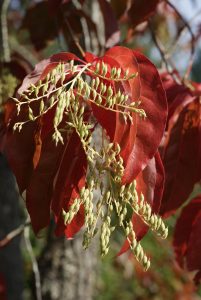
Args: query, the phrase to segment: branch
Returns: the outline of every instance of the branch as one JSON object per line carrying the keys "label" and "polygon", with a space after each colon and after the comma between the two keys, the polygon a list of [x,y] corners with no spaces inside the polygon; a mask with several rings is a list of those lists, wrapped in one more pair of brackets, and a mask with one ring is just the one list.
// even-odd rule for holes
{"label": "branch", "polygon": [[35,279],[36,295],[36,299],[38,300],[42,300],[41,283],[39,270],[37,261],[34,255],[33,249],[30,240],[29,225],[31,224],[30,222],[30,218],[28,217],[25,223],[20,225],[20,226],[12,231],[8,234],[6,236],[3,240],[0,241],[0,248],[4,247],[16,237],[20,235],[22,233],[24,233],[24,236],[25,244],[31,260]]}
{"label": "branch", "polygon": [[85,53],[79,42],[78,38],[77,37],[74,33],[72,29],[70,24],[66,18],[65,22],[69,31],[71,37],[74,43],[80,52],[83,58],[85,55]]}
{"label": "branch", "polygon": [[149,28],[151,35],[153,41],[161,56],[163,62],[164,62],[167,72],[174,77],[175,80],[181,82],[181,80],[178,75],[177,75],[172,71],[176,69],[174,65],[168,60],[169,56],[168,53],[166,53],[164,48],[160,41],[158,39],[155,33],[152,25],[150,19],[148,22]]}
{"label": "branch", "polygon": [[4,247],[16,237],[20,235],[25,229],[25,227],[29,226],[30,225],[30,221],[28,219],[25,223],[20,225],[20,226],[9,233],[0,241],[0,248]]}
{"label": "branch", "polygon": [[166,54],[163,48],[163,47],[157,38],[151,23],[152,22],[148,21],[149,28],[150,30],[151,36],[155,45],[158,50],[165,65],[168,72],[169,73],[171,73],[172,69],[166,57]]}
{"label": "branch", "polygon": [[35,279],[36,295],[36,299],[38,300],[42,300],[41,282],[40,274],[38,264],[34,254],[33,248],[30,241],[30,229],[31,228],[28,227],[24,228],[24,238],[27,250],[29,254],[32,264],[33,271]]}
{"label": "branch", "polygon": [[193,32],[190,25],[187,20],[184,19],[184,18],[175,6],[168,0],[166,0],[166,3],[172,8],[182,21],[184,23],[184,27],[187,28],[191,37],[191,55],[190,60],[185,73],[184,78],[184,79],[188,78],[189,75],[191,71],[193,63],[195,51],[195,42],[196,40]]}
{"label": "branch", "polygon": [[9,45],[8,32],[7,15],[9,5],[11,0],[4,0],[2,4],[1,13],[1,27],[2,41],[3,59],[5,62],[9,62],[10,60],[10,50]]}

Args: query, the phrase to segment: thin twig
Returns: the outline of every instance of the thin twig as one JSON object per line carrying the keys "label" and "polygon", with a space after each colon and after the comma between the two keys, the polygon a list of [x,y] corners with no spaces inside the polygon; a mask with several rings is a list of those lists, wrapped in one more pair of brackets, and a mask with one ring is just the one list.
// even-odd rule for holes
{"label": "thin twig", "polygon": [[72,29],[70,24],[66,18],[65,22],[67,26],[72,39],[76,46],[80,52],[83,58],[85,56],[85,52],[81,46],[77,37],[74,33]]}
{"label": "thin twig", "polygon": [[151,35],[153,41],[160,54],[163,61],[165,65],[168,72],[169,73],[173,72],[172,71],[172,67],[170,66],[168,61],[166,57],[166,54],[161,44],[156,36],[156,35],[152,26],[151,22],[150,21],[148,22]]}
{"label": "thin twig", "polygon": [[[80,22],[82,27],[83,33],[84,38],[85,50],[89,52],[91,51],[91,47],[92,39],[90,36],[90,34],[86,19],[85,17],[80,16]],[[82,4],[77,0],[73,0],[73,4],[78,11],[80,10],[81,12],[83,9]]]}
{"label": "thin twig", "polygon": [[187,67],[184,77],[184,79],[187,79],[191,71],[194,59],[195,49],[195,42],[196,40],[193,32],[190,25],[189,24],[187,20],[185,20],[185,19],[175,6],[168,0],[166,0],[166,3],[172,8],[182,21],[184,25],[188,30],[191,37],[191,55],[188,66]]}
{"label": "thin twig", "polygon": [[9,62],[10,60],[10,50],[9,45],[8,32],[7,15],[8,10],[10,3],[11,0],[4,0],[2,4],[1,15],[1,27],[2,41],[3,59],[5,62]]}
{"label": "thin twig", "polygon": [[28,219],[25,223],[20,225],[20,226],[9,233],[0,241],[0,248],[4,247],[16,237],[20,235],[25,229],[25,227],[29,226],[30,225],[30,221]]}
{"label": "thin twig", "polygon": [[36,297],[37,300],[42,300],[41,282],[40,274],[38,264],[34,254],[33,248],[30,241],[30,228],[28,227],[27,226],[24,230],[24,236],[25,244],[31,260],[32,264],[33,271],[35,279]]}
{"label": "thin twig", "polygon": [[[185,25],[183,26],[182,26],[178,33],[176,38],[170,47],[168,51],[168,54],[170,57],[175,50],[178,45],[178,42],[181,36],[185,34],[184,33],[187,31],[187,27]],[[201,9],[197,12],[196,13],[192,18],[191,16],[191,18],[188,22],[188,23],[190,27],[192,22],[193,23],[197,17],[201,14]]]}
{"label": "thin twig", "polygon": [[181,82],[181,79],[173,73],[173,69],[174,70],[176,69],[174,65],[169,61],[168,57],[169,57],[168,53],[166,53],[164,48],[160,41],[158,39],[155,33],[150,20],[149,19],[148,23],[152,39],[161,56],[163,62],[164,62],[167,72],[172,76],[173,76],[176,81]]}

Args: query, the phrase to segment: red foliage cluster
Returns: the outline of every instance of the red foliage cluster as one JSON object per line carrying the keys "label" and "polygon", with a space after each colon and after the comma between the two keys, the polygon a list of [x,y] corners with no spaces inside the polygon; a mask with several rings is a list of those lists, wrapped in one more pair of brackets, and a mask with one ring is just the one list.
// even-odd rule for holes
{"label": "red foliage cluster", "polygon": [[[53,117],[54,111],[50,110],[46,115],[37,122],[27,124],[22,133],[12,132],[12,125],[25,117],[22,113],[17,117],[15,106],[11,109],[8,103],[9,110],[6,119],[10,124],[1,143],[1,149],[6,155],[16,177],[21,192],[26,191],[27,207],[30,214],[33,227],[36,233],[50,223],[50,210],[54,213],[57,226],[56,231],[58,235],[65,233],[67,237],[71,237],[83,226],[84,216],[82,207],[70,225],[64,226],[62,214],[62,209],[67,210],[69,205],[77,195],[80,189],[85,183],[87,164],[85,155],[78,137],[75,132],[67,143],[59,144],[56,148],[52,140],[53,128]],[[166,98],[159,75],[154,65],[142,54],[123,47],[117,47],[110,49],[102,58],[94,57],[87,52],[86,61],[103,61],[111,67],[120,67],[124,72],[129,66],[130,74],[138,72],[140,76],[127,82],[111,83],[115,89],[121,89],[129,95],[129,101],[142,101],[142,108],[146,111],[147,117],[144,121],[137,115],[133,113],[133,123],[125,123],[120,114],[92,105],[92,111],[97,120],[106,131],[111,141],[120,143],[121,149],[121,155],[124,161],[125,172],[121,184],[128,184],[136,178],[139,192],[143,192],[148,202],[152,205],[155,212],[159,210],[163,187],[163,170],[157,150],[161,141],[165,127],[167,111]],[[66,61],[73,59],[80,61],[77,57],[69,53],[63,53],[53,56],[48,60],[44,61],[37,65],[34,72],[26,77],[19,91],[23,92],[30,83],[34,83],[43,78],[50,70],[56,66],[58,61]],[[133,217],[134,226],[138,226],[140,238],[146,232],[147,228],[134,220],[137,217]]]}
{"label": "red foliage cluster", "polygon": [[[139,76],[126,82],[115,83],[111,81],[114,89],[120,89],[130,96],[128,101],[141,101],[147,116],[146,120],[140,120],[139,116],[133,113],[133,123],[124,123],[119,113],[106,110],[90,103],[92,112],[99,124],[106,130],[111,142],[116,142],[120,144],[125,170],[121,184],[127,184],[136,179],[139,192],[143,192],[147,202],[151,204],[153,212],[160,212],[165,217],[171,216],[186,201],[193,189],[195,183],[200,181],[201,144],[201,111],[199,86],[192,83],[190,88],[176,82],[169,74],[162,74],[163,86],[156,68],[145,56],[138,52],[122,47],[114,47],[107,51],[103,57],[99,58],[87,52],[85,56],[85,61],[81,61],[78,57],[70,53],[61,53],[53,56],[37,65],[34,71],[26,77],[19,91],[20,93],[26,90],[30,83],[36,83],[43,78],[61,61],[68,61],[72,59],[82,63],[103,61],[110,67],[119,67],[123,70],[129,69],[132,74],[138,72]],[[73,133],[69,141],[58,145],[57,149],[52,141],[54,112],[53,108],[37,122],[30,123],[24,127],[23,133],[12,132],[12,125],[26,116],[22,115],[17,116],[15,106],[11,103],[7,103],[6,121],[9,125],[1,142],[1,149],[6,155],[16,177],[21,193],[26,189],[27,197],[26,202],[34,230],[37,233],[49,224],[52,211],[55,217],[57,235],[65,234],[69,239],[84,225],[84,210],[82,206],[70,225],[64,225],[62,214],[63,208],[67,211],[69,206],[78,195],[80,190],[85,184],[87,165],[86,157],[77,134]],[[200,222],[200,201],[198,197],[184,208],[178,221],[175,232],[174,245],[178,262],[184,267],[184,257],[186,257],[187,267],[190,271],[200,269],[199,257],[195,256],[195,251],[201,246],[198,237]],[[138,239],[142,238],[149,228],[134,214],[132,220]],[[129,247],[127,240],[119,253],[125,252]],[[162,162],[158,149],[161,143]],[[166,175],[165,185],[163,194],[164,174]],[[200,272],[197,273],[196,282],[200,277]],[[166,95],[168,104],[168,117],[167,112]]]}
{"label": "red foliage cluster", "polygon": [[[193,83],[189,83],[190,88],[184,85],[177,83],[170,75],[164,74],[162,78],[167,97],[169,111],[168,115],[167,130],[163,141],[162,158],[164,165],[166,177],[164,190],[160,212],[164,217],[168,217],[186,202],[193,190],[195,184],[201,180],[201,114],[200,91],[200,85]],[[201,221],[200,217],[201,211],[199,195],[195,199],[191,200],[189,204],[183,209],[177,222],[174,237],[174,246],[177,260],[181,267],[187,266],[188,271],[196,270],[200,270],[197,274],[195,278],[197,284],[201,277],[201,266],[199,254],[201,250],[201,245],[199,237]]]}
{"label": "red foliage cluster", "polygon": [[194,86],[192,91],[185,86],[176,83],[169,74],[163,78],[164,87],[166,91],[169,108],[169,113],[167,127],[167,135],[164,142],[163,153],[163,160],[166,173],[166,181],[164,193],[161,210],[161,213],[166,216],[170,215],[186,201],[193,189],[195,183],[200,180],[200,160],[201,152],[200,154],[201,144],[201,122],[200,118],[201,114],[200,93]]}

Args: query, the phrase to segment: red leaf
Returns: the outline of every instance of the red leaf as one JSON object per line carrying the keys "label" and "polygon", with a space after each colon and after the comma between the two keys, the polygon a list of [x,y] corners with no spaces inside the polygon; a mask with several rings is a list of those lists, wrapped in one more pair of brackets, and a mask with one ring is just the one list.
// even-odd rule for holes
{"label": "red leaf", "polygon": [[128,15],[133,26],[135,27],[139,24],[147,20],[154,12],[159,2],[159,0],[148,0],[150,1],[144,0],[133,0],[132,3],[132,4],[128,12]]}
{"label": "red leaf", "polygon": [[169,121],[172,117],[174,114],[174,119],[175,123],[177,119],[178,118],[180,113],[186,105],[193,101],[195,98],[195,96],[191,90],[184,85],[180,84],[177,83],[170,74],[166,73],[162,73],[161,77],[166,94],[168,103],[168,113],[167,126]]}
{"label": "red leaf", "polygon": [[199,213],[201,209],[201,197],[196,197],[183,209],[180,216],[177,221],[175,228],[173,244],[176,257],[177,261],[182,268],[184,265],[184,259],[186,255],[188,240],[189,240],[192,228],[192,224],[193,224],[196,217]]}
{"label": "red leaf", "polygon": [[[125,163],[125,173],[123,179],[123,183],[127,183],[132,181],[138,175],[140,171],[144,169],[148,162],[155,154],[162,138],[166,120],[167,111],[166,96],[158,73],[154,65],[143,55],[138,52],[122,47],[114,47],[107,52],[106,51],[106,56],[111,57],[119,63],[123,70],[129,68],[131,73],[139,72],[139,76],[136,78],[129,81],[129,85],[124,86],[125,92],[132,96],[132,101],[136,101],[138,100],[142,101],[141,108],[143,108],[147,114],[147,118],[143,120],[138,116],[136,116],[136,125],[134,124],[130,126],[130,130],[126,142],[124,136],[123,144],[127,143],[128,145],[123,158]],[[116,121],[116,137],[121,131],[119,125],[121,122],[118,117]],[[133,137],[133,130],[136,130],[136,138]],[[115,137],[115,141],[121,143],[120,139]],[[130,135],[132,136],[132,140],[131,142]],[[134,129],[135,125],[136,129]]]}
{"label": "red leaf", "polygon": [[200,145],[201,119],[200,121],[201,109],[198,98],[186,106],[180,114],[176,123],[174,123],[174,115],[172,118],[173,125],[169,124],[169,137],[167,145],[165,149],[163,159],[166,175],[166,180],[161,209],[161,214],[167,217],[177,209],[181,205],[185,202],[192,191],[195,183],[197,183],[200,158]]}
{"label": "red leaf", "polygon": [[18,120],[15,115],[12,119],[12,124],[7,128],[6,133],[1,139],[1,143],[0,148],[2,153],[4,153],[13,172],[15,174],[20,191],[22,193],[28,185],[33,169],[33,164],[32,159],[35,151],[35,147],[34,134],[36,128],[35,123],[31,123],[24,127],[23,134],[18,132],[13,132],[12,126]]}
{"label": "red leaf", "polygon": [[31,40],[36,49],[36,50],[40,50],[44,48],[49,40],[52,40],[57,36],[58,32],[58,27],[52,15],[48,14],[48,5],[47,1],[43,1],[33,5],[26,10],[26,13],[23,20],[23,27],[25,27],[29,32]]}
{"label": "red leaf", "polygon": [[55,185],[51,207],[51,208],[55,215],[57,224],[56,233],[58,235],[65,233],[68,238],[73,236],[76,232],[80,230],[84,222],[84,212],[82,207],[79,212],[75,217],[71,223],[65,227],[62,215],[62,209],[68,211],[69,207],[72,203],[75,198],[79,196],[79,191],[85,184],[85,179],[87,166],[87,162],[85,153],[83,149],[79,138],[75,132],[74,132],[70,138],[69,142],[66,145],[59,169],[56,176]]}
{"label": "red leaf", "polygon": [[201,229],[201,194],[195,198],[183,209],[179,218],[177,221],[174,234],[173,244],[176,257],[177,261],[182,268],[186,266],[189,271],[200,270],[195,277],[195,281],[196,280],[198,284],[199,279],[200,281],[201,263],[200,255],[201,249],[200,231]]}
{"label": "red leaf", "polygon": [[195,219],[194,220],[191,233],[189,240],[186,256],[187,262],[187,267],[189,271],[191,271],[199,269],[201,270],[201,255],[200,257],[201,249],[201,240],[200,236],[201,230],[201,208]]}
{"label": "red leaf", "polygon": [[[56,148],[54,141],[52,141],[52,137],[53,131],[49,131],[49,134],[47,131],[45,139],[42,136],[42,144],[40,156],[37,167],[35,169],[32,173],[29,183],[27,187],[26,198],[26,205],[31,218],[31,222],[34,230],[36,234],[43,228],[49,225],[50,217],[50,207],[53,190],[53,184],[56,173],[61,161],[62,154],[64,150],[64,146],[60,143]],[[46,119],[45,122],[52,122],[52,118]]]}

